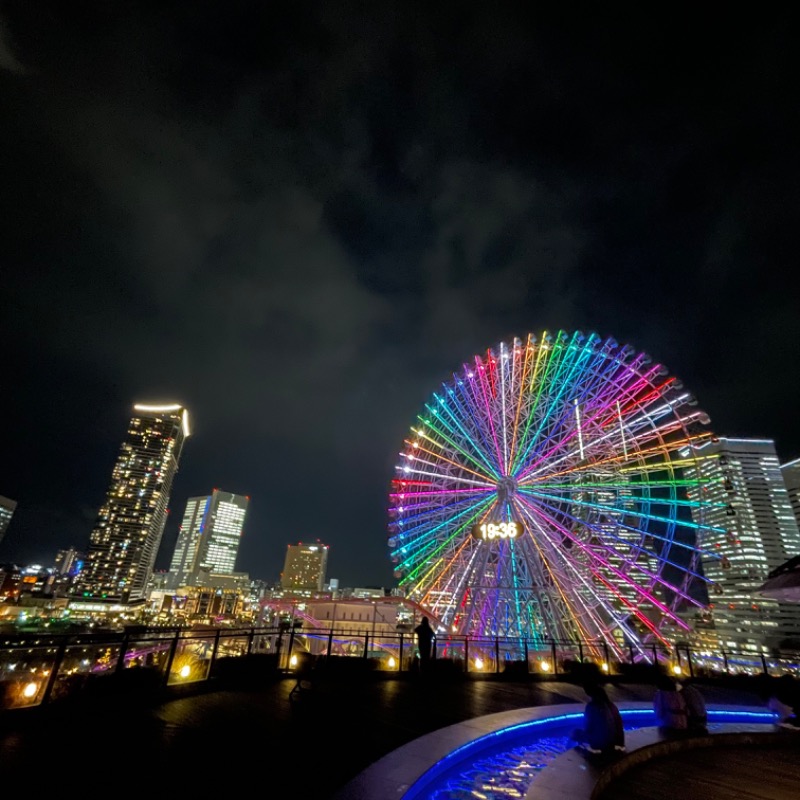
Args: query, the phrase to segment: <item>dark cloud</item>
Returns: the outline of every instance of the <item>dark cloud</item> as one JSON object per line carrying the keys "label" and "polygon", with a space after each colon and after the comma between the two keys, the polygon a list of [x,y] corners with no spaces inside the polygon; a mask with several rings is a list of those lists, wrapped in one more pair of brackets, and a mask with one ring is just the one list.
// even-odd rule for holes
{"label": "dark cloud", "polygon": [[[98,505],[132,401],[173,397],[190,407],[195,426],[176,484],[168,543],[186,497],[220,486],[254,498],[240,565],[257,577],[276,578],[287,542],[316,537],[332,544],[331,575],[351,584],[391,582],[384,535],[386,494],[403,437],[430,393],[474,354],[507,339],[548,328],[596,330],[647,351],[684,379],[722,434],[771,436],[787,459],[800,453],[794,410],[800,330],[785,271],[796,251],[798,171],[790,44],[778,18],[730,28],[631,15],[623,28],[594,20],[529,19],[515,9],[432,8],[421,4],[339,4],[302,10],[247,3],[163,4],[9,3],[0,22],[0,83],[6,123],[1,132],[5,261],[9,269],[0,330],[15,363],[2,401],[15,425],[4,446],[0,492],[20,500],[20,514],[3,548],[40,561],[60,546],[86,544],[90,527],[79,509]],[[46,521],[39,509],[58,509],[71,523]]]}

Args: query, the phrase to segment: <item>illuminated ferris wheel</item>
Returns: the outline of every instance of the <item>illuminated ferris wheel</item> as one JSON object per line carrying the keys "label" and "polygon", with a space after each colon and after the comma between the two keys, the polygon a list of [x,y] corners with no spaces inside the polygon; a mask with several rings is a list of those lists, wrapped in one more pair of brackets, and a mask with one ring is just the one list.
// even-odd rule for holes
{"label": "illuminated ferris wheel", "polygon": [[694,581],[705,582],[698,565],[707,531],[721,532],[708,523],[712,503],[703,482],[700,448],[714,436],[706,427],[710,421],[678,380],[644,354],[609,338],[562,331],[501,344],[474,359],[430,397],[405,441],[390,494],[389,548],[400,586],[456,635],[522,637],[536,641],[579,641],[612,647],[616,653],[668,642],[668,632],[688,628],[679,608],[704,605],[692,592]]}

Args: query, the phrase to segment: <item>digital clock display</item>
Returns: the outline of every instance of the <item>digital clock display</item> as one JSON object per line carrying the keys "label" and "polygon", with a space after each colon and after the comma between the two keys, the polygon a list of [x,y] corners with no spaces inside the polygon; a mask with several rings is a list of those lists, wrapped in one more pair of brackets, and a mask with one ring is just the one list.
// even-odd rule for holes
{"label": "digital clock display", "polygon": [[484,541],[491,541],[507,539],[516,539],[522,533],[522,527],[519,522],[511,520],[506,522],[488,522],[477,524],[472,528],[472,534],[473,538]]}

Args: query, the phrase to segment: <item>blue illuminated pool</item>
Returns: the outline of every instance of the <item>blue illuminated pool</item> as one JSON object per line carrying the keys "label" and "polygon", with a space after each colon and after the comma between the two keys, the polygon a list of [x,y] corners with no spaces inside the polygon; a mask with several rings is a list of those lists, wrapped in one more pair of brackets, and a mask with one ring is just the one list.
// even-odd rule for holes
{"label": "blue illuminated pool", "polygon": [[[477,796],[483,800],[506,800],[510,798],[523,798],[535,776],[554,759],[575,745],[569,734],[582,722],[582,711],[537,719],[503,728],[474,740],[454,750],[421,775],[403,795],[402,800],[474,800]],[[769,711],[720,710],[708,709],[709,731],[729,723],[762,724],[769,729],[773,726],[776,717]],[[656,725],[652,709],[621,709],[626,731]]]}

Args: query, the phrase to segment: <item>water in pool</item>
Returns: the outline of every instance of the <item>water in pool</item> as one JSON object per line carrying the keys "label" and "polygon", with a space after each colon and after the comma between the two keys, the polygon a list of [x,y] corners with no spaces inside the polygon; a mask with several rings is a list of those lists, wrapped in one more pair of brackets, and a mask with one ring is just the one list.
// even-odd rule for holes
{"label": "water in pool", "polygon": [[[581,722],[582,714],[570,714],[507,728],[465,745],[447,756],[422,775],[406,792],[402,800],[507,800],[511,798],[523,798],[538,774],[559,755],[575,745],[570,734]],[[709,730],[719,729],[722,723],[740,722],[772,724],[772,718],[769,714],[721,712],[709,710]],[[622,714],[626,732],[655,724],[653,712],[641,710],[623,710]]]}

